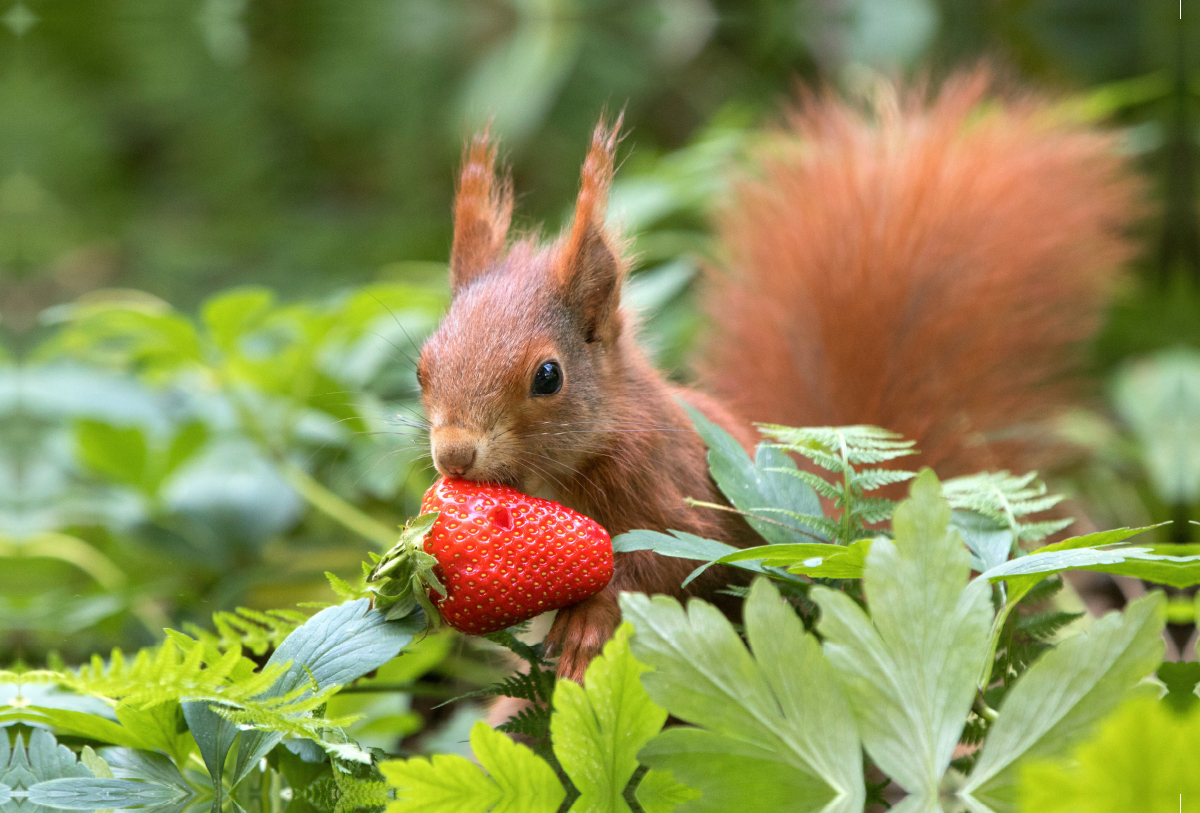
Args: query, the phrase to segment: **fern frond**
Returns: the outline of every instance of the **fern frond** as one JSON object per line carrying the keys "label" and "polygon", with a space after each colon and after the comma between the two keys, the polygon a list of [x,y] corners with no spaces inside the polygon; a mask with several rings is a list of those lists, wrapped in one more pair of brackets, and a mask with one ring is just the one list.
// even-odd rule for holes
{"label": "fern frond", "polygon": [[862,491],[872,491],[887,485],[906,481],[916,476],[914,472],[901,470],[881,469],[868,469],[855,474],[851,483]]}
{"label": "fern frond", "polygon": [[1060,630],[1083,616],[1083,613],[1075,613],[1049,610],[1021,617],[1016,621],[1016,632],[1027,636],[1037,641],[1045,641],[1057,634]]}
{"label": "fern frond", "polygon": [[838,487],[821,477],[810,472],[793,468],[777,467],[771,467],[763,470],[775,473],[781,473],[796,477],[812,487],[817,493],[830,499],[836,499],[841,495],[841,491]]}
{"label": "fern frond", "polygon": [[1064,518],[1064,519],[1025,524],[1021,525],[1017,535],[1021,540],[1030,542],[1039,541],[1050,535],[1066,528],[1074,522],[1074,518]]}
{"label": "fern frond", "polygon": [[836,538],[840,527],[836,520],[831,520],[825,517],[801,513],[782,508],[768,507],[752,508],[749,513],[776,513],[783,514],[831,538]]}
{"label": "fern frond", "polygon": [[550,706],[529,706],[520,710],[501,725],[497,726],[497,730],[511,734],[523,735],[538,740],[549,737],[551,713]]}
{"label": "fern frond", "polygon": [[217,612],[212,615],[216,634],[206,631],[193,624],[185,624],[184,629],[197,639],[223,650],[239,647],[244,648],[260,656],[278,645],[293,631],[305,622],[309,616],[294,610],[274,610],[263,612],[245,608],[238,608],[233,612]]}
{"label": "fern frond", "polygon": [[897,504],[895,501],[881,498],[858,498],[852,508],[852,513],[865,523],[877,523],[885,521],[891,517]]}

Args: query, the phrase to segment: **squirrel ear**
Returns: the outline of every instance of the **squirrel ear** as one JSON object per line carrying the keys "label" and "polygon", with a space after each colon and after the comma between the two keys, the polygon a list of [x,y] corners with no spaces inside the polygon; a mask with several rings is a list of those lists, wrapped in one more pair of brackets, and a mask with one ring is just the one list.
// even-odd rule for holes
{"label": "squirrel ear", "polygon": [[581,187],[577,200],[573,226],[557,257],[556,272],[570,302],[582,319],[588,343],[598,340],[611,341],[618,335],[620,326],[618,308],[621,279],[624,273],[624,263],[612,238],[605,229],[607,194],[613,177],[615,152],[623,119],[622,113],[610,127],[602,119],[594,131],[592,143],[583,166]]}
{"label": "squirrel ear", "polygon": [[504,248],[511,217],[513,201],[511,183],[507,178],[498,180],[495,174],[497,148],[486,129],[474,137],[464,152],[463,165],[455,199],[454,230],[450,261],[450,281],[453,294],[457,293],[485,273],[494,265]]}

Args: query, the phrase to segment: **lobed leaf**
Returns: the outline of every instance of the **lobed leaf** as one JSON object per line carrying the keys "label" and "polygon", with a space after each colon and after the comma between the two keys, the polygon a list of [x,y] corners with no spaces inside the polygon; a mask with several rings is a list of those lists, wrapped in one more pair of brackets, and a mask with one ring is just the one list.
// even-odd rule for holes
{"label": "lobed leaf", "polygon": [[897,508],[894,523],[895,541],[878,538],[869,547],[863,581],[870,617],[845,594],[817,586],[810,595],[822,610],[818,628],[825,639],[824,649],[854,713],[865,747],[880,768],[917,799],[934,800],[964,726],[975,695],[975,678],[990,655],[988,633],[992,614],[988,582],[979,580],[969,584],[969,555],[958,533],[949,528],[950,510],[934,474],[926,469],[914,480],[910,497]]}

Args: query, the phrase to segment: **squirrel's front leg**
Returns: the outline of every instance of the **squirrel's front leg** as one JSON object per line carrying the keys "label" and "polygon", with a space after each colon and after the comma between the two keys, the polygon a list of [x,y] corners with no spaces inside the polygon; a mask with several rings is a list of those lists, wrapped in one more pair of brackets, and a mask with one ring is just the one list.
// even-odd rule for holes
{"label": "squirrel's front leg", "polygon": [[618,592],[611,583],[603,591],[576,604],[560,609],[546,638],[547,655],[558,654],[557,677],[569,679],[582,685],[584,674],[592,659],[600,654],[605,643],[610,640],[620,622],[621,615],[617,599]]}

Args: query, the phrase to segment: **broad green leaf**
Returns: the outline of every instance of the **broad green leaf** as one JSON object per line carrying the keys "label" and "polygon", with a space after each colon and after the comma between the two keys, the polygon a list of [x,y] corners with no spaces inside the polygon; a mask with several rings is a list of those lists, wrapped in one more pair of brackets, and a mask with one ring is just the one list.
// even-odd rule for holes
{"label": "broad green leaf", "polygon": [[740,563],[750,560],[759,560],[763,567],[786,567],[790,573],[803,575],[815,578],[848,579],[861,578],[871,540],[860,540],[848,546],[841,546],[825,543],[769,545],[743,549],[718,559],[716,563]]}
{"label": "broad green leaf", "polygon": [[[159,749],[171,756],[179,765],[184,763],[193,746],[186,727],[182,725],[180,704],[176,701],[169,701],[143,709],[127,704],[120,704],[115,710],[117,718],[126,729],[137,737],[141,744],[132,746],[147,749]],[[129,743],[114,743],[120,745],[129,745]]]}
{"label": "broad green leaf", "polygon": [[1008,528],[996,526],[995,521],[976,513],[964,511],[953,511],[951,521],[953,526],[959,530],[971,554],[971,569],[981,573],[1007,561],[1012,550],[1014,542],[1013,532]]}
{"label": "broad green leaf", "polygon": [[635,792],[636,799],[646,813],[671,813],[679,806],[689,801],[700,797],[700,792],[676,781],[669,771],[649,770],[641,779]]}
{"label": "broad green leaf", "polygon": [[1191,348],[1175,348],[1130,364],[1116,376],[1113,391],[1118,411],[1133,430],[1142,446],[1144,464],[1154,491],[1163,502],[1173,505],[1192,504],[1200,497],[1200,353]]}
{"label": "broad green leaf", "polygon": [[[222,717],[212,710],[208,701],[190,701],[182,704],[182,711],[190,731],[198,746],[205,765],[208,770],[216,797],[214,805],[218,810],[223,794],[223,780],[226,758],[239,732],[238,727],[232,722]],[[235,777],[232,787],[240,777]]]}
{"label": "broad green leaf", "polygon": [[85,746],[81,749],[79,757],[81,763],[85,765],[94,777],[101,778],[115,778],[106,762],[89,746]]}
{"label": "broad green leaf", "polygon": [[118,427],[92,420],[84,419],[77,422],[76,433],[80,455],[89,468],[119,483],[140,488],[144,485],[147,461],[147,446],[145,436],[139,427]]}
{"label": "broad green leaf", "polygon": [[136,781],[128,779],[66,778],[46,781],[30,786],[27,799],[28,803],[60,809],[76,810],[123,809],[145,805],[155,805],[180,799],[184,794],[178,789],[151,782]]}
{"label": "broad green leaf", "polygon": [[100,755],[109,767],[114,778],[139,779],[177,788],[186,793],[191,793],[191,787],[172,761],[160,753],[121,747],[111,747],[100,750]]}
{"label": "broad green leaf", "polygon": [[488,813],[502,798],[500,787],[470,761],[458,755],[435,755],[427,759],[422,757],[384,762],[379,767],[388,784],[396,790],[395,800],[388,804],[387,813]]}
{"label": "broad green leaf", "polygon": [[654,769],[670,771],[677,780],[702,792],[681,809],[688,811],[860,811],[863,801],[861,746],[851,716],[819,645],[767,579],[758,579],[753,586],[744,612],[750,651],[721,612],[703,601],[692,601],[685,612],[678,602],[665,596],[621,595],[622,613],[638,630],[631,643],[635,656],[655,669],[642,677],[650,697],[674,715],[703,729],[672,728],[655,737],[641,752],[642,762]]}
{"label": "broad green leaf", "polygon": [[592,662],[586,671],[583,688],[570,680],[561,680],[555,686],[550,729],[555,755],[581,795],[571,807],[572,813],[627,813],[630,809],[622,793],[638,766],[637,751],[660,731],[668,715],[651,700],[638,677],[648,669],[630,654],[629,639],[633,628],[625,623],[604,647],[603,654]]}
{"label": "broad green leaf", "polygon": [[527,747],[513,742],[506,734],[496,731],[480,720],[472,729],[470,738],[473,753],[500,790],[500,798],[490,813],[556,813],[566,796],[566,791],[555,772],[548,764]]}
{"label": "broad green leaf", "polygon": [[208,439],[208,428],[201,422],[192,422],[181,427],[172,439],[167,451],[162,467],[158,474],[160,481],[166,478],[197,452]]}
{"label": "broad green leaf", "polygon": [[[1189,587],[1200,583],[1200,555],[1180,556],[1154,553],[1154,548],[1132,547],[1106,550],[1090,548],[1036,554],[1011,561],[987,571],[984,575],[993,582],[1034,575],[1043,577],[1068,570],[1084,570],[1126,576],[1180,588]],[[1159,549],[1173,550],[1173,546]]]}
{"label": "broad green leaf", "polygon": [[1129,699],[1101,723],[1095,735],[1080,744],[1068,757],[1055,760],[1033,761],[1021,770],[1019,795],[1021,810],[1042,813],[1131,813],[1200,812],[1200,774],[1195,765],[1195,744],[1200,741],[1200,712],[1194,710],[1187,715],[1174,713],[1168,706],[1150,697]]}
{"label": "broad green leaf", "polygon": [[[383,613],[372,609],[367,598],[323,609],[292,632],[274,652],[264,668],[290,664],[280,679],[265,692],[263,697],[281,697],[306,685],[320,691],[344,685],[378,668],[398,655],[423,628],[410,619],[387,621]],[[245,731],[239,743],[233,784],[240,782],[249,772],[283,737],[279,732]]]}
{"label": "broad green leaf", "polygon": [[999,809],[1010,802],[1018,779],[1016,770],[1021,760],[1062,756],[1101,719],[1113,710],[1135,684],[1153,671],[1161,661],[1164,645],[1162,640],[1164,596],[1157,592],[1129,604],[1123,613],[1110,613],[1086,631],[1064,641],[1033,664],[1006,696],[963,791]]}
{"label": "broad green leaf", "polygon": [[201,315],[214,343],[226,354],[236,354],[236,341],[240,336],[258,326],[269,311],[274,300],[274,295],[269,289],[257,287],[244,287],[221,293],[205,302],[202,308]]}
{"label": "broad green leaf", "polygon": [[[694,426],[709,448],[708,460],[712,476],[722,492],[737,509],[749,513],[765,508],[779,508],[800,514],[823,515],[818,497],[809,485],[799,478],[789,475],[786,470],[795,470],[795,464],[786,453],[767,445],[759,446],[754,462],[730,434],[706,418],[696,409],[684,403]],[[786,514],[771,514],[772,523],[748,517],[749,524],[771,544],[811,542],[825,538],[817,530]]]}
{"label": "broad green leaf", "polygon": [[36,707],[17,708],[3,716],[4,721],[16,720],[43,725],[50,725],[64,733],[112,744],[133,747],[146,747],[137,734],[108,719],[83,712],[63,709]]}
{"label": "broad green leaf", "polygon": [[958,532],[949,528],[950,512],[935,475],[927,469],[914,480],[909,498],[897,507],[894,522],[895,541],[877,538],[869,550],[863,581],[870,617],[845,594],[818,586],[811,593],[822,611],[818,628],[825,639],[824,648],[857,721],[866,750],[884,772],[917,799],[936,799],[941,780],[953,755],[975,695],[975,682],[987,657],[992,615],[989,584],[981,579],[969,584],[970,556]]}
{"label": "broad green leaf", "polygon": [[615,552],[629,552],[641,550],[651,550],[661,555],[700,561],[712,561],[740,550],[731,545],[680,531],[673,531],[667,533],[645,530],[635,530],[619,535],[613,539],[613,548]]}

